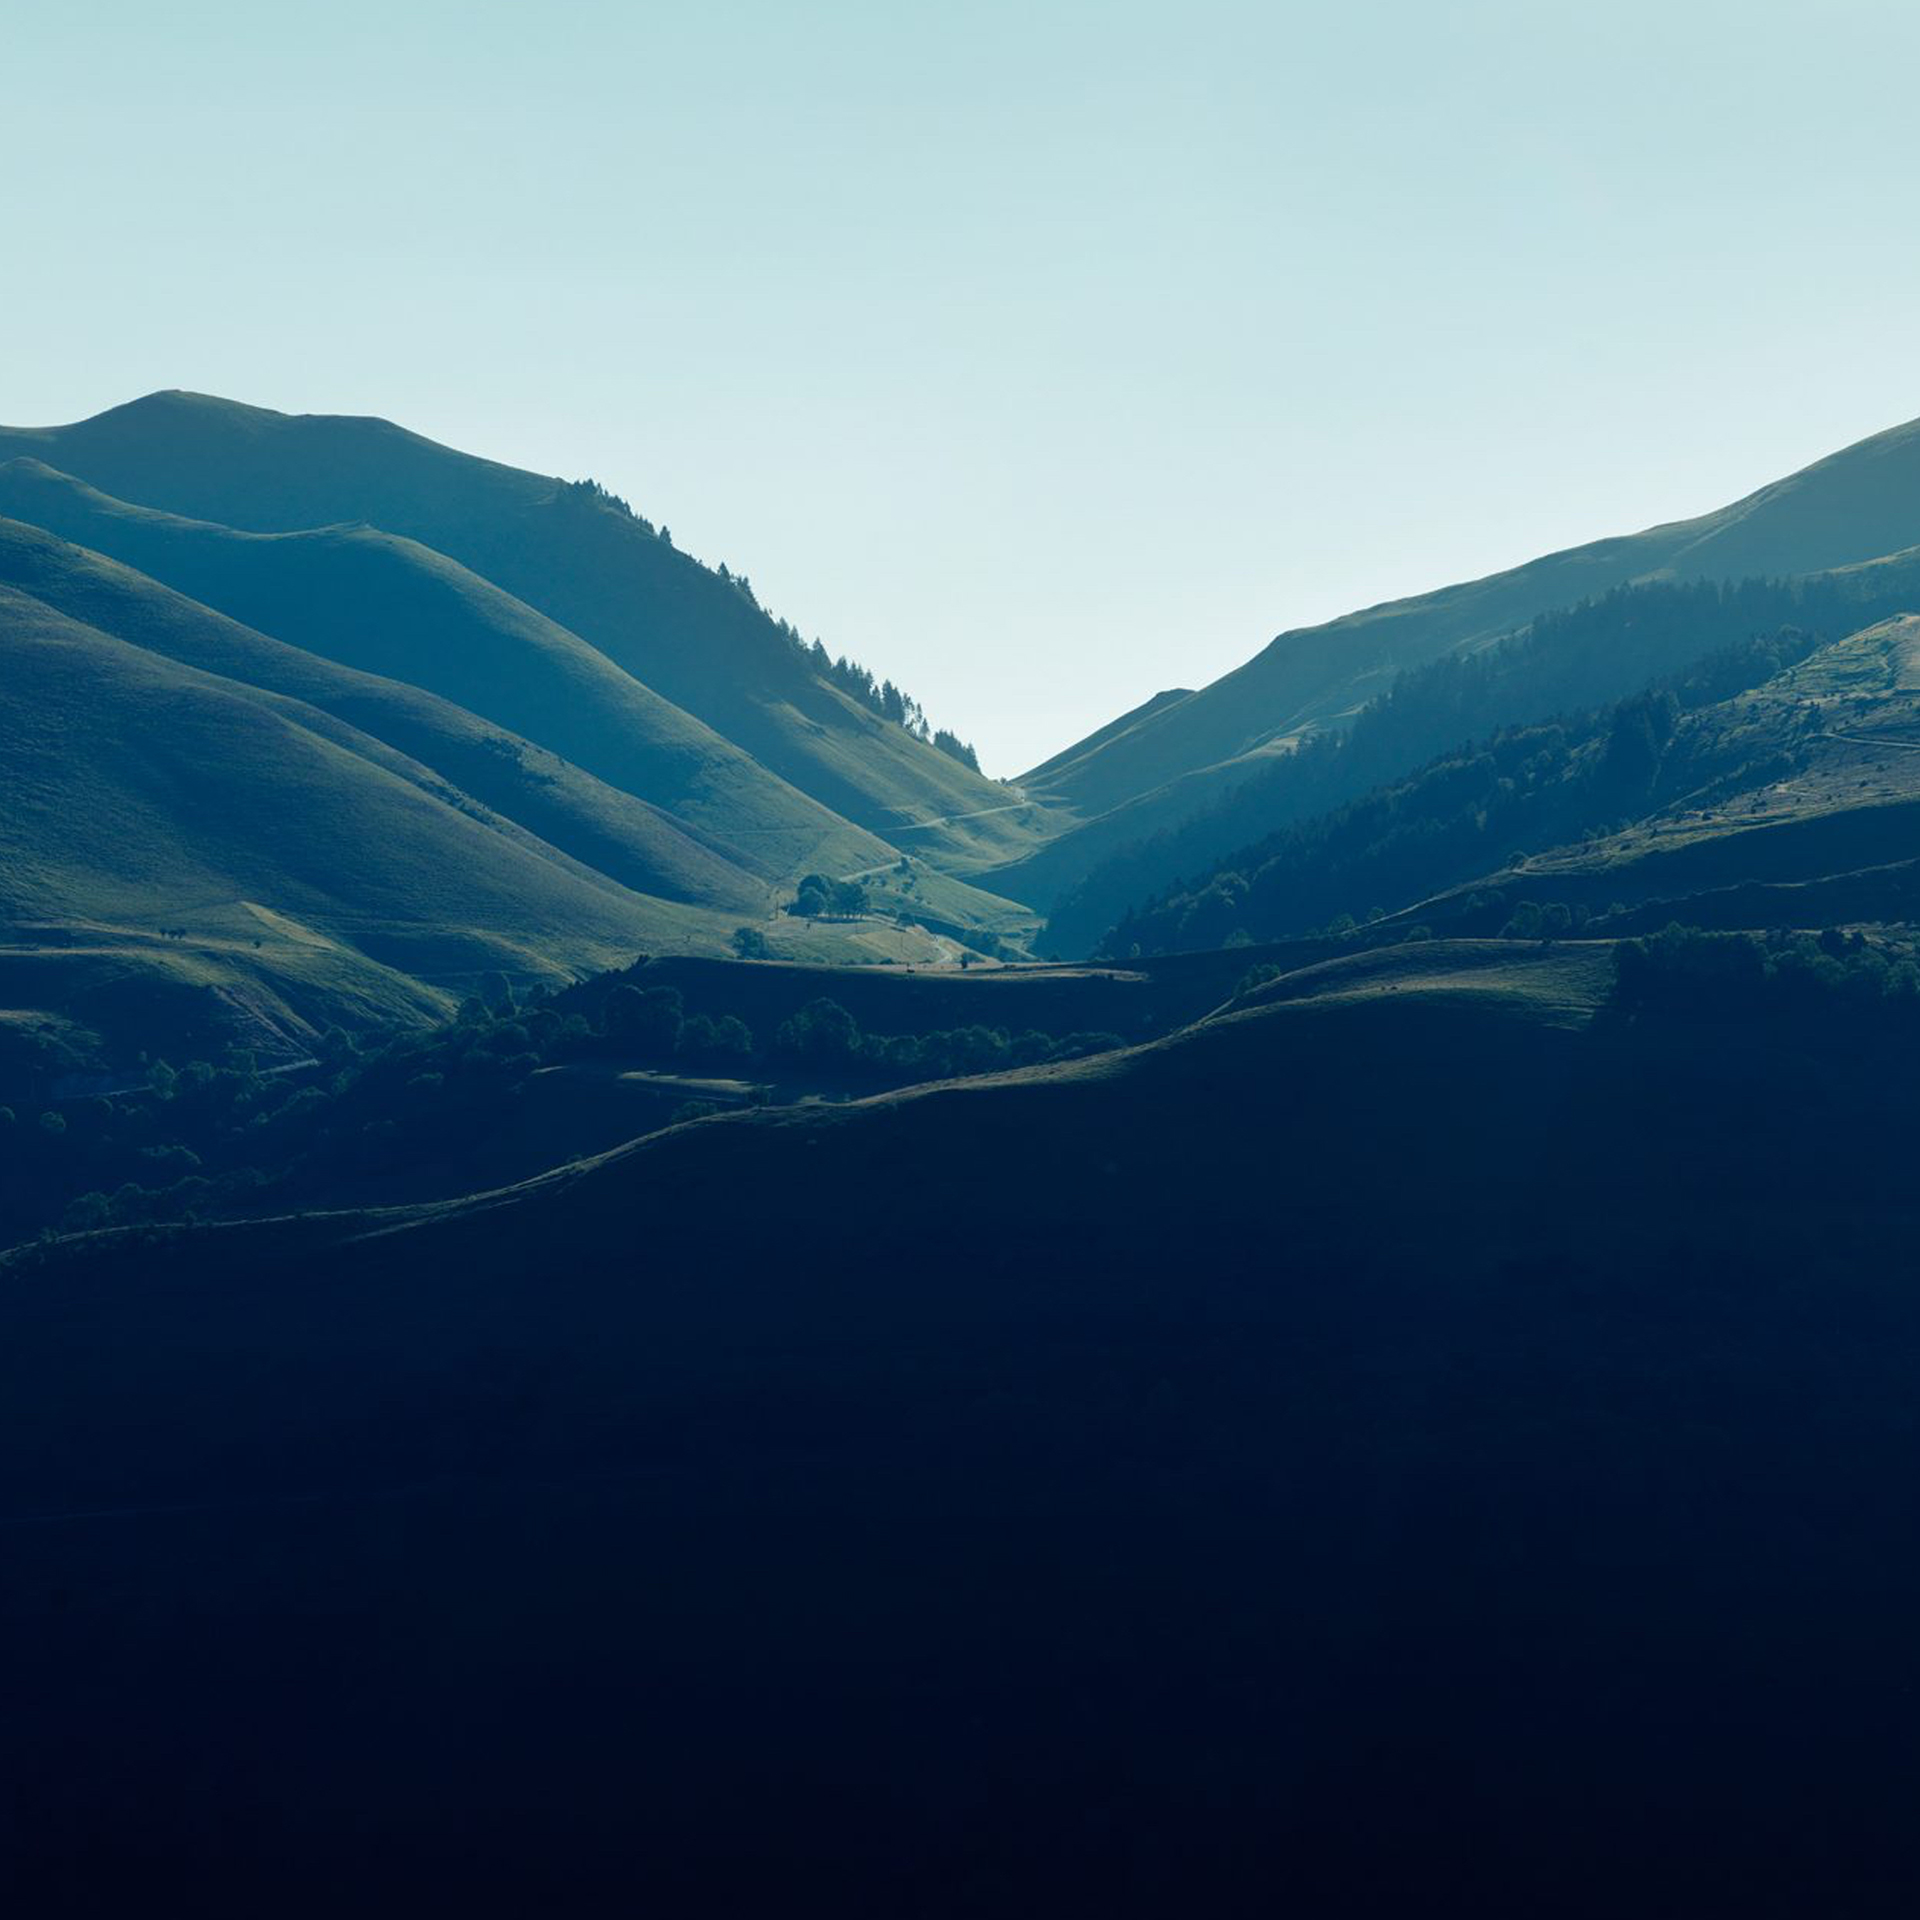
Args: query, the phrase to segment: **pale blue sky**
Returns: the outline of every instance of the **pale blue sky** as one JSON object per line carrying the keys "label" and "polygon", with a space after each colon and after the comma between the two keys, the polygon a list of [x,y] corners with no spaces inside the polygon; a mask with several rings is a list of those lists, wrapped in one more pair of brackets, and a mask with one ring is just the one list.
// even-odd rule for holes
{"label": "pale blue sky", "polygon": [[999,4],[364,4],[0,0],[0,420],[49,425],[172,385],[299,411],[377,412],[472,451],[613,486],[699,556],[746,570],[769,606],[904,685],[1011,774],[1165,684],[1198,684],[1248,657],[1276,630],[1717,503],[1919,409],[1920,11],[1907,0],[1640,4]]}

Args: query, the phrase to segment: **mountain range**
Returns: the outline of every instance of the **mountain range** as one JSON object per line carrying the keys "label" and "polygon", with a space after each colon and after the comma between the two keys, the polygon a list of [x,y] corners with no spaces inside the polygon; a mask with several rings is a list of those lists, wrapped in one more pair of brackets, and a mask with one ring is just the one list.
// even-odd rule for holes
{"label": "mountain range", "polygon": [[[1633,584],[1776,579],[1856,568],[1920,545],[1920,421],[1851,447],[1714,513],[1567,550],[1496,575],[1351,614],[1319,627],[1283,632],[1248,663],[1198,691],[1164,693],[1020,777],[1021,790],[1074,816],[1073,826],[993,875],[993,884],[1039,907],[1053,907],[1097,875],[1099,927],[1083,912],[1068,916],[1054,943],[1085,950],[1119,911],[1285,820],[1286,796],[1265,791],[1287,777],[1275,768],[1307,740],[1349,727],[1414,669],[1482,651],[1526,630],[1533,621]],[[1699,656],[1699,637],[1683,627],[1669,636],[1663,659],[1632,662],[1641,679],[1679,669]],[[1565,694],[1553,676],[1543,676],[1533,700],[1509,704],[1511,718],[1547,719]],[[1624,652],[1618,632],[1584,634],[1589,660],[1605,674],[1608,654]],[[1376,768],[1346,798],[1409,764]],[[1612,698],[1634,690],[1634,681],[1616,678],[1605,689]],[[1428,752],[1455,744],[1454,738],[1429,737]]]}
{"label": "mountain range", "polygon": [[[1032,916],[959,876],[1032,840],[1041,811],[824,678],[813,653],[760,609],[745,584],[702,567],[602,490],[476,461],[377,421],[283,416],[195,395],[168,392],[64,429],[0,431],[0,636],[15,693],[3,772],[14,791],[49,796],[9,819],[6,964],[62,1010],[103,1007],[99,975],[192,1011],[210,993],[251,1038],[291,1058],[328,1024],[447,1009],[484,977],[559,980],[654,947],[721,953],[745,925],[774,950],[900,959],[952,957],[953,937],[1020,929]],[[881,920],[795,922],[777,911],[801,877],[889,874],[904,863],[925,878]],[[350,853],[357,842],[389,864],[377,887]],[[137,1049],[138,1028],[118,1024],[114,1046]],[[156,728],[163,688],[178,727]]]}
{"label": "mountain range", "polygon": [[38,1911],[115,1910],[175,1885],[246,1911],[432,1909],[878,1912],[1899,1913],[1920,1889],[1912,1504],[1920,1034],[1920,426],[1881,435],[1725,510],[1281,637],[1214,686],[1163,694],[1010,784],[985,780],[862,669],[835,665],[603,489],[476,461],[377,421],[298,417],[167,393],[68,428],[0,431],[0,1496],[7,1693],[0,1855]]}

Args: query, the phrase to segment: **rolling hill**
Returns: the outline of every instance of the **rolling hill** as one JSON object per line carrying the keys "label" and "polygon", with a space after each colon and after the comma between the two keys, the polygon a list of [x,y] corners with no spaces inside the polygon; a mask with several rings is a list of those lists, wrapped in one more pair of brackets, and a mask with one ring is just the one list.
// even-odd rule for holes
{"label": "rolling hill", "polygon": [[0,511],[117,560],[252,628],[323,659],[425,690],[561,757],[607,785],[672,814],[766,878],[784,880],[825,865],[836,870],[882,859],[888,848],[769,773],[752,758],[624,673],[592,647],[451,561],[415,543],[359,525],[262,536],[129,506],[30,460],[0,464]]}
{"label": "rolling hill", "polygon": [[1914,806],[1920,798],[1920,656],[1914,616],[1897,616],[1825,644],[1791,631],[1718,657],[1633,699],[1484,737],[1356,800],[1254,843],[1123,917],[1108,939],[1118,951],[1214,946],[1232,935],[1272,941],[1342,918],[1367,942],[1399,937],[1412,927],[1497,933],[1516,913],[1554,907],[1611,934],[1645,932],[1674,918],[1696,926],[1757,929],[1908,920],[1920,912]]}
{"label": "rolling hill", "polygon": [[[18,522],[0,519],[0,582],[80,622],[177,663],[316,707],[438,773],[448,785],[633,891],[690,904],[763,911],[769,887],[724,852],[671,815],[585,773],[579,767],[420,687],[335,664],[320,651],[304,651],[256,632],[122,565]],[[340,623],[351,631],[354,613],[348,608]]]}
{"label": "rolling hill", "polygon": [[283,415],[201,395],[163,392],[66,428],[0,430],[0,455],[34,459],[123,501],[253,534],[288,534],[358,525],[425,546],[567,630],[636,680],[835,813],[890,840],[907,834],[914,850],[937,862],[982,866],[1033,842],[1041,811],[823,681],[800,646],[755,603],[742,583],[707,570],[605,495],[454,452],[379,420]]}
{"label": "rolling hill", "polygon": [[[1202,887],[1209,872],[1243,866],[1249,842],[1295,830],[1320,815],[1411,777],[1426,763],[1460,756],[1500,728],[1553,727],[1571,716],[1713,671],[1714,663],[1737,659],[1762,636],[1836,638],[1920,598],[1920,554],[1908,552],[1858,567],[1784,581],[1637,585],[1535,621],[1506,641],[1410,669],[1345,728],[1316,734],[1289,753],[1262,756],[1255,771],[1172,826],[1150,830],[1161,801],[1152,796],[1121,807],[1031,855],[1006,882],[1021,891],[1057,889],[1046,927],[1046,948],[1070,953],[1092,951],[1123,914],[1163,891]],[[1199,792],[1204,775],[1183,784]]]}
{"label": "rolling hill", "polygon": [[454,792],[424,766],[315,707],[139,649],[8,587],[0,589],[0,648],[5,652],[8,698],[0,710],[0,765],[10,799],[0,826],[0,921],[15,949],[39,949],[43,972],[98,944],[141,950],[190,937],[209,978],[274,975],[281,999],[305,1001],[313,1022],[339,1018],[363,997],[389,1016],[450,1007],[466,986],[486,972],[563,979],[660,941],[719,948],[728,922],[718,913],[634,894]]}
{"label": "rolling hill", "polygon": [[[990,883],[1036,904],[1050,904],[1099,864],[1182,826],[1260,778],[1268,762],[1318,733],[1345,727],[1408,671],[1448,655],[1473,652],[1518,631],[1542,614],[1577,607],[1630,583],[1777,579],[1849,568],[1920,545],[1920,425],[1917,421],[1863,441],[1715,513],[1568,550],[1491,577],[1364,610],[1315,628],[1285,631],[1242,667],[1197,692],[1159,697],[1021,777],[1022,790],[1079,817],[1077,826],[993,876]],[[1134,897],[1165,884],[1174,874],[1156,870]],[[1682,652],[1651,669],[1649,676],[1687,664]],[[1544,696],[1530,717],[1545,718],[1554,708]]]}
{"label": "rolling hill", "polygon": [[[1004,1886],[1109,1911],[1269,1911],[1276,1887],[1314,1906],[1400,1911],[1440,1878],[1483,1911],[1606,1914],[1648,1875],[1751,1905],[1839,1897],[1909,1829],[1913,1430],[1904,1412],[1920,1331],[1903,1266],[1919,1224],[1902,1170],[1915,1119],[1912,1025],[1873,1029],[1883,1073],[1862,1084],[1818,1017],[1779,1020],[1759,1050],[1741,1023],[1610,1015],[1606,946],[1435,944],[1293,983],[1160,1042],[1091,1061],[858,1102],[693,1121],[508,1190],[434,1207],[82,1238],[6,1260],[0,1494],[12,1561],[0,1629],[20,1664],[4,1738],[39,1756],[7,1836],[15,1863],[88,1886],[124,1864],[257,1898],[303,1861],[300,1897],[325,1905],[377,1863],[384,1887],[520,1903],[594,1891],[729,1904],[804,1882],[853,1910],[972,1913]],[[54,1785],[106,1740],[117,1757],[78,1806]]]}
{"label": "rolling hill", "polygon": [[[11,1044],[84,1063],[97,1080],[124,1076],[150,1040],[211,1055],[236,1038],[289,1058],[320,1028],[434,1018],[483,975],[559,982],[653,950],[714,953],[744,924],[771,950],[814,961],[949,960],[1030,932],[1033,916],[954,873],[1032,838],[1035,809],[821,677],[813,658],[732,579],[705,571],[605,493],[475,461],[375,421],[297,420],[191,396],[163,395],[65,430],[0,432],[0,638],[19,658],[0,773],[26,797],[9,821],[0,1012]],[[803,875],[864,876],[874,905],[860,920],[788,920],[774,911]],[[192,736],[220,805],[176,805],[193,786],[184,768],[138,798],[125,785],[154,764],[172,765]],[[591,640],[464,561],[493,564],[588,616]],[[753,744],[751,750],[628,670],[644,659]],[[154,694],[164,684],[194,717],[176,740],[143,737],[174,709]],[[100,692],[87,726],[75,717],[85,684]],[[827,790],[891,839],[816,797]],[[281,732],[297,781],[278,781]],[[236,716],[228,752],[214,712]]]}

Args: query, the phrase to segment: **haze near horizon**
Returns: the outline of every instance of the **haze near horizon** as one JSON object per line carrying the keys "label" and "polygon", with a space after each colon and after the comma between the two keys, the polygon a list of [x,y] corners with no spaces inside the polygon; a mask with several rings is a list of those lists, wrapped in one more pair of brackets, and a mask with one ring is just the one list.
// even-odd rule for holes
{"label": "haze near horizon", "polygon": [[1920,263],[1888,239],[1915,224],[1914,131],[1901,110],[1920,20],[1881,0],[1829,9],[1628,6],[1574,21],[1508,5],[1355,7],[1341,16],[1211,3],[1170,18],[1140,5],[796,11],[745,3],[685,15],[591,4],[543,20],[502,7],[339,5],[318,23],[210,3],[152,12],[106,0],[15,23],[8,209],[16,297],[0,313],[0,419],[50,425],[176,386],[296,412],[378,413],[472,453],[609,485],[701,558],[745,571],[772,609],[897,682],[1012,775],[1166,684],[1202,685],[1282,630],[1594,537],[1704,510],[1920,410],[1904,324]]}

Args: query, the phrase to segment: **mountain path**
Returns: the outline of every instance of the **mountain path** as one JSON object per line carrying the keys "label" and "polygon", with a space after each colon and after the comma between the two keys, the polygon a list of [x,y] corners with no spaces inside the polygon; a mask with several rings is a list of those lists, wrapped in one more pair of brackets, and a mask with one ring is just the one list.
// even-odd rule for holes
{"label": "mountain path", "polygon": [[1826,738],[1871,747],[1893,748],[1920,753],[1920,741],[1908,740],[1887,736],[1828,730]]}
{"label": "mountain path", "polygon": [[943,816],[930,820],[907,823],[888,831],[895,832],[929,830],[961,821],[1038,806],[1038,802],[1024,798],[1015,802]]}

